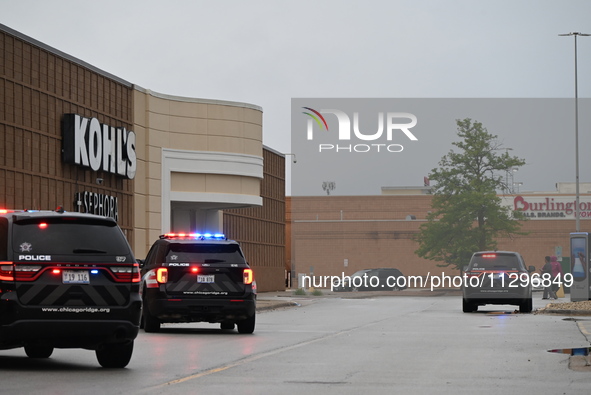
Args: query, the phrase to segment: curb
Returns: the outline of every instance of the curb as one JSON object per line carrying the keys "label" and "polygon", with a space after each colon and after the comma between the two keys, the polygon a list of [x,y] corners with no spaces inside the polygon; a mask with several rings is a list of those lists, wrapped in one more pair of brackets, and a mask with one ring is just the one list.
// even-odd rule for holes
{"label": "curb", "polygon": [[263,294],[258,294],[256,312],[267,311],[276,309],[301,306],[300,302],[312,302],[316,300],[328,298],[351,299],[365,299],[379,297],[402,297],[406,296],[423,297],[434,297],[446,295],[452,295],[459,294],[457,290],[449,289],[439,289],[435,291],[431,291],[427,289],[411,289],[413,290],[398,291],[392,293],[388,291],[378,291],[374,292],[370,291],[365,292],[332,292],[328,291],[321,295],[310,295],[312,294],[298,295],[294,294],[293,291],[284,291],[266,293],[266,297],[262,297]]}
{"label": "curb", "polygon": [[[257,301],[257,305],[256,310],[257,312],[262,311],[266,311],[281,308],[292,307],[297,306],[300,304],[299,303],[291,301],[281,302],[277,302],[263,303],[266,301]],[[263,305],[258,305],[261,304]]]}
{"label": "curb", "polygon": [[548,309],[540,309],[536,312],[543,314],[567,315],[570,316],[591,316],[591,310],[570,310],[552,309],[546,310]]}

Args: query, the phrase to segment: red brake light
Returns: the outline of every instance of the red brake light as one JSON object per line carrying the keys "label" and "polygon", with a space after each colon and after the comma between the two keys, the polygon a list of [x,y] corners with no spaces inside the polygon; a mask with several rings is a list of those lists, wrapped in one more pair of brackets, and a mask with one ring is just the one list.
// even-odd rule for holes
{"label": "red brake light", "polygon": [[496,254],[484,254],[483,253],[482,258],[496,258]]}
{"label": "red brake light", "polygon": [[464,274],[468,277],[479,277],[483,275],[485,273],[483,272],[467,272]]}
{"label": "red brake light", "polygon": [[139,269],[139,263],[134,263],[132,267],[127,265],[123,266],[110,266],[111,271],[114,275],[116,281],[121,282],[141,282],[141,277]]}
{"label": "red brake light", "polygon": [[3,281],[14,281],[14,276],[13,263],[11,262],[0,262],[0,280]]}
{"label": "red brake light", "polygon": [[0,280],[5,281],[34,281],[42,272],[43,266],[37,265],[23,264],[19,263],[15,265],[13,262],[0,262]]}
{"label": "red brake light", "polygon": [[46,227],[48,226],[47,223],[39,223],[39,228],[42,229],[48,228]]}
{"label": "red brake light", "polygon": [[52,272],[54,274],[59,274],[61,272],[60,269],[53,269]]}
{"label": "red brake light", "polygon": [[243,280],[244,284],[252,284],[254,279],[254,277],[252,269],[246,268],[248,269],[244,269],[243,276]]}
{"label": "red brake light", "polygon": [[199,271],[199,267],[192,267],[191,270],[192,273],[198,273]]}
{"label": "red brake light", "polygon": [[132,272],[133,278],[132,277],[132,282],[138,282],[138,284],[141,280],[141,277],[139,263],[135,263],[133,266]]}

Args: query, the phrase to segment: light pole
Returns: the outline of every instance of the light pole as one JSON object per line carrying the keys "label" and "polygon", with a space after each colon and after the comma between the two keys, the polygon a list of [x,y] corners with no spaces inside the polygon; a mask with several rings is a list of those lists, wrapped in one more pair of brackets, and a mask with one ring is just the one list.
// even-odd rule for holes
{"label": "light pole", "polygon": [[[507,168],[506,173],[506,184],[507,192],[511,193],[512,195],[513,191],[513,186],[511,185],[510,187],[509,182],[509,174],[511,170]],[[514,149],[507,147],[506,148],[502,148],[506,150],[507,157],[510,150],[512,151]]]}
{"label": "light pole", "polygon": [[576,232],[580,232],[580,212],[579,203],[580,199],[579,182],[579,154],[578,131],[578,91],[577,68],[577,36],[591,36],[588,34],[577,32],[572,32],[565,34],[559,34],[559,36],[574,36],[574,52],[575,56],[574,60],[575,68],[575,150],[576,172],[576,205],[575,209],[576,223]]}

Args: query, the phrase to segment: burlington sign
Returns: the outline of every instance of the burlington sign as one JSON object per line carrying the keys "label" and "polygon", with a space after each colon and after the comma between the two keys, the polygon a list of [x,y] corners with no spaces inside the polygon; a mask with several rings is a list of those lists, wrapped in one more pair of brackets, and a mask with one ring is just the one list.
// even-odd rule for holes
{"label": "burlington sign", "polygon": [[64,114],[62,127],[63,137],[63,158],[64,162],[91,168],[95,171],[101,170],[131,179],[135,177],[137,166],[137,159],[135,150],[136,136],[133,131],[128,131],[124,128],[110,126],[106,124],[101,124],[97,118],[88,118],[75,114]]}
{"label": "burlington sign", "polygon": [[[576,198],[573,196],[523,196],[520,195],[516,196],[503,196],[504,204],[511,207],[512,210],[521,211],[528,219],[575,219],[576,205]],[[591,218],[591,201],[588,196],[585,201],[581,201],[581,197],[579,204],[579,217],[583,219]]]}

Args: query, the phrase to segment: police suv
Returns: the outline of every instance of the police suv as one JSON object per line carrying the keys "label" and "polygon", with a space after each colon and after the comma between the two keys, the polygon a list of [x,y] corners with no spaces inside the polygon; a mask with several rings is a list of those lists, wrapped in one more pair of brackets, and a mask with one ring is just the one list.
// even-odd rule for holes
{"label": "police suv", "polygon": [[463,297],[463,312],[467,313],[477,311],[479,306],[490,304],[505,304],[518,305],[521,313],[529,313],[533,310],[532,293],[532,279],[530,274],[536,270],[534,266],[526,267],[523,257],[518,252],[506,251],[483,251],[474,253],[469,264],[464,271],[464,281],[462,285]]}
{"label": "police suv", "polygon": [[49,358],[55,348],[80,348],[95,350],[98,361],[103,367],[122,368],[128,364],[132,355],[134,340],[138,334],[141,309],[139,266],[123,233],[113,219],[88,214],[72,213],[59,210],[42,212],[0,210],[0,350],[22,347],[30,358]]}
{"label": "police suv", "polygon": [[162,323],[205,322],[220,324],[221,329],[231,330],[237,327],[239,333],[253,333],[255,328],[256,298],[256,283],[253,277],[253,272],[247,263],[238,242],[228,239],[222,234],[178,234],[161,235],[151,248],[145,261],[141,263],[143,310],[142,326],[146,332],[158,332]]}

